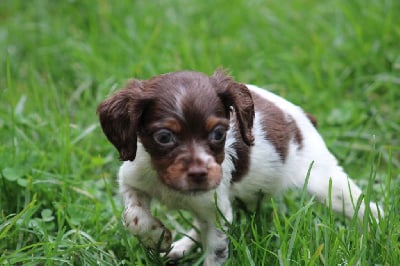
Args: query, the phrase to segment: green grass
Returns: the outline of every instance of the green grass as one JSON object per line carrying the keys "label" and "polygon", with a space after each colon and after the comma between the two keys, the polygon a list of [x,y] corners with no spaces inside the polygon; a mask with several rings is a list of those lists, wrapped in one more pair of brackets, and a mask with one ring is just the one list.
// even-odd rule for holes
{"label": "green grass", "polygon": [[[239,210],[235,215],[237,221],[230,230],[231,244],[229,265],[400,265],[400,88],[400,2],[392,0],[281,1],[277,0],[195,1],[88,1],[2,0],[0,7],[0,265],[160,265],[166,260],[155,252],[146,251],[123,227],[121,221],[121,200],[117,193],[116,172],[119,164],[116,152],[101,133],[95,111],[98,104],[131,77],[145,79],[157,74],[183,69],[193,69],[211,74],[219,66],[228,68],[237,80],[264,86],[298,104],[318,118],[320,132],[347,171],[366,192],[366,199],[380,202],[387,213],[378,226],[367,217],[360,222],[355,219],[346,220],[299,192],[291,191],[284,196],[265,202],[254,214]],[[187,228],[187,213],[171,212],[155,205],[154,210],[171,228],[175,217]],[[194,265],[201,263],[201,254],[193,252],[181,264]]]}

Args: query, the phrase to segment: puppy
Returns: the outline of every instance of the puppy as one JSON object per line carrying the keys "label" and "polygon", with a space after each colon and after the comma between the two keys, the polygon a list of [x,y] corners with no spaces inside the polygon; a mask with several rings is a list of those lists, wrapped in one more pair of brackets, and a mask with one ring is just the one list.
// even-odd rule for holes
{"label": "puppy", "polygon": [[[334,157],[328,150],[316,129],[315,119],[293,104],[278,96],[255,86],[238,83],[219,69],[211,76],[192,71],[183,71],[157,76],[145,81],[133,80],[123,89],[100,104],[97,110],[102,128],[109,141],[115,146],[123,163],[119,171],[119,185],[125,208],[123,218],[127,229],[148,247],[166,251],[170,249],[172,241],[171,233],[160,221],[151,214],[149,206],[152,199],[156,199],[170,208],[188,210],[193,214],[198,230],[192,229],[181,239],[173,243],[169,255],[173,259],[180,258],[193,247],[195,241],[201,241],[205,254],[204,265],[221,265],[228,257],[228,238],[216,224],[220,212],[228,223],[232,222],[232,201],[239,198],[249,210],[254,208],[260,192],[270,197],[289,188],[303,186],[310,168],[307,191],[323,203],[329,203],[331,181],[331,203],[334,210],[353,218],[356,204],[363,192],[349,179]],[[382,213],[375,203],[370,203],[371,214],[376,218]],[[366,206],[363,201],[358,212],[358,217],[363,217]]]}

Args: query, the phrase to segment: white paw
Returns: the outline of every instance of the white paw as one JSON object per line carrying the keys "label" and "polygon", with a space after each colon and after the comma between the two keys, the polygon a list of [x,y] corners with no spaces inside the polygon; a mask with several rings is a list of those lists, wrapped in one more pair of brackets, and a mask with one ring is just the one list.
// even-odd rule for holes
{"label": "white paw", "polygon": [[183,238],[177,241],[172,244],[172,248],[170,252],[168,253],[168,257],[174,260],[176,260],[183,257],[185,255],[193,248],[194,244],[194,242],[190,239],[186,237]]}

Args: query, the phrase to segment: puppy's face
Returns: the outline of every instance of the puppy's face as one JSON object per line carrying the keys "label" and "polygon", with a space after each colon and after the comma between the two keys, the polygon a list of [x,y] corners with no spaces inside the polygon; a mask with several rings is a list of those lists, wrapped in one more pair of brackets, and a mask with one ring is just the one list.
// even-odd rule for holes
{"label": "puppy's face", "polygon": [[136,153],[136,141],[138,137],[151,158],[153,166],[162,182],[169,187],[182,192],[194,192],[205,191],[216,188],[220,184],[222,177],[222,169],[221,165],[224,159],[224,149],[227,132],[230,124],[230,111],[232,107],[235,111],[239,130],[244,141],[250,145],[252,141],[251,129],[254,113],[253,105],[250,94],[246,87],[235,82],[221,72],[217,72],[211,77],[195,72],[184,71],[158,76],[146,81],[133,81],[123,90],[101,104],[98,110],[103,130],[109,139],[118,149],[122,160],[134,160]]}
{"label": "puppy's face", "polygon": [[184,75],[164,76],[154,78],[145,85],[157,92],[159,96],[149,103],[142,118],[142,129],[139,136],[144,147],[151,156],[152,162],[162,181],[170,187],[180,191],[199,191],[212,189],[219,185],[222,177],[221,163],[224,159],[224,149],[226,134],[229,127],[229,116],[216,90],[206,76],[192,76]]}

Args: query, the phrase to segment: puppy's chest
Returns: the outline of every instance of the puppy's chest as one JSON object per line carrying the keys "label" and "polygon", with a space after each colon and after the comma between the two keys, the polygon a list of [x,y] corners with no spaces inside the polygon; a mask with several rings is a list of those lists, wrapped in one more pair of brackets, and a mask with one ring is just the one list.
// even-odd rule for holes
{"label": "puppy's chest", "polygon": [[207,216],[215,208],[214,195],[214,191],[205,192],[198,194],[188,194],[170,190],[170,188],[163,189],[153,190],[153,197],[168,208],[172,210],[177,209],[186,210],[198,216],[203,217]]}

